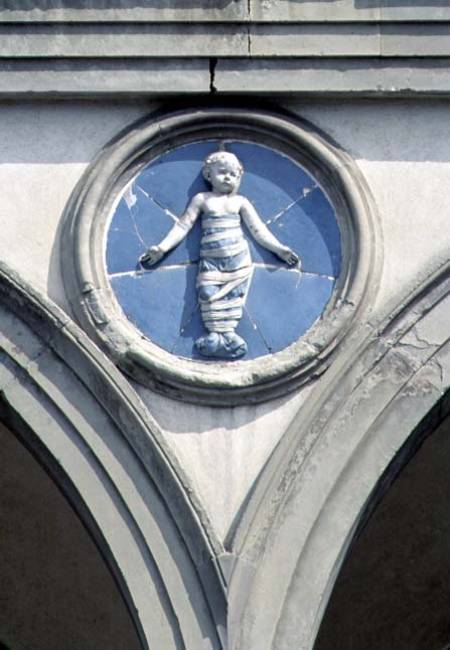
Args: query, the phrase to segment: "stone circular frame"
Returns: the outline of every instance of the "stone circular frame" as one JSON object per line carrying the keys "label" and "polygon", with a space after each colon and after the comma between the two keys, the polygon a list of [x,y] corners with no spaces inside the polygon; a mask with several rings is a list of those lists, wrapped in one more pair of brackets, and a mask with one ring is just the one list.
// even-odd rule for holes
{"label": "stone circular frame", "polygon": [[[268,112],[250,110],[213,108],[167,114],[135,124],[106,147],[86,172],[74,192],[66,210],[63,240],[63,273],[65,286],[75,313],[84,327],[121,368],[140,383],[182,399],[217,405],[257,402],[285,393],[323,371],[340,342],[360,317],[361,310],[369,305],[377,284],[379,265],[376,225],[368,191],[350,158],[306,123]],[[340,274],[335,283],[333,292],[321,316],[303,336],[280,351],[253,359],[229,361],[190,359],[169,352],[145,337],[123,313],[109,280],[105,260],[105,239],[112,212],[128,183],[153,161],[174,148],[211,140],[228,140],[263,146],[287,157],[302,167],[325,192],[334,209],[340,232],[342,253]]]}

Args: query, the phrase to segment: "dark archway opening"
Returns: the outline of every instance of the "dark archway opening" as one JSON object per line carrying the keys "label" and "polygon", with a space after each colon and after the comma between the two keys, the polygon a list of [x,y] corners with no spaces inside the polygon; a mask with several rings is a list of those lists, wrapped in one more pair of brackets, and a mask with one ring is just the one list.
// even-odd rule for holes
{"label": "dark archway opening", "polygon": [[138,650],[141,646],[131,618],[115,582],[94,542],[60,490],[35,458],[5,426],[0,425],[0,650],[98,650],[104,648],[111,650]]}
{"label": "dark archway opening", "polygon": [[413,434],[386,472],[377,489],[352,543],[335,585],[313,650],[443,650],[450,647],[450,420],[447,396],[433,411]]}

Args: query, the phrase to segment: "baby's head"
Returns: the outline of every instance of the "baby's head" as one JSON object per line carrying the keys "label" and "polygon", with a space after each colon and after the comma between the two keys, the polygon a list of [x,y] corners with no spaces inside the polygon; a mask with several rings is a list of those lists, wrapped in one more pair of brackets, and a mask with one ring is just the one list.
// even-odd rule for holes
{"label": "baby's head", "polygon": [[224,151],[216,151],[206,157],[203,167],[203,177],[212,185],[213,189],[221,193],[230,193],[236,190],[239,186],[243,171],[243,167],[239,160],[234,154]]}

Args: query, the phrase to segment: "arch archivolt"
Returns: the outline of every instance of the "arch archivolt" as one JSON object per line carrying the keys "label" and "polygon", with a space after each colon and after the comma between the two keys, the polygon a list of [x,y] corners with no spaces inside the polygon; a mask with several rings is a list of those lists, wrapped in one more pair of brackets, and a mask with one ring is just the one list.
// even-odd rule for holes
{"label": "arch archivolt", "polygon": [[235,552],[240,556],[232,580],[231,593],[246,591],[245,604],[232,611],[236,629],[232,647],[243,648],[311,649],[340,567],[357,528],[368,514],[380,493],[395,476],[416,440],[411,434],[426,417],[443,417],[433,409],[448,389],[450,381],[450,334],[448,326],[450,310],[450,263],[430,277],[382,321],[362,328],[328,373],[305,408],[301,409],[287,434],[265,469],[235,538]]}
{"label": "arch archivolt", "polygon": [[134,620],[144,648],[221,648],[226,611],[222,577],[216,559],[222,549],[200,521],[201,515],[187,495],[181,470],[175,468],[155,424],[129,385],[115,368],[64,313],[27,285],[7,267],[0,264],[0,415],[40,460],[69,499],[98,545],[111,569]]}

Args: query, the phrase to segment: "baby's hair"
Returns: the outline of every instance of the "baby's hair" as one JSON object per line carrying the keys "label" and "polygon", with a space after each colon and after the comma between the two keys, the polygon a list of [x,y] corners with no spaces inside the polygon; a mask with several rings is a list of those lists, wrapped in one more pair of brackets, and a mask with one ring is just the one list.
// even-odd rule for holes
{"label": "baby's hair", "polygon": [[208,181],[210,180],[210,168],[213,164],[218,163],[230,162],[238,168],[240,174],[242,175],[244,169],[242,164],[239,160],[233,153],[221,150],[209,154],[205,159],[203,166],[203,174],[204,178]]}

